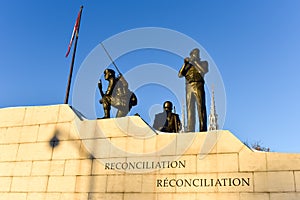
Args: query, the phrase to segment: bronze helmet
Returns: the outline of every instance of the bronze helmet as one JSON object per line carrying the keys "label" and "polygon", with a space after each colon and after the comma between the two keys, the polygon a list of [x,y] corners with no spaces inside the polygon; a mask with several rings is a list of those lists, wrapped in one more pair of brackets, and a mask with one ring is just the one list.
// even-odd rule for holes
{"label": "bronze helmet", "polygon": [[173,106],[172,102],[168,101],[165,101],[163,105],[163,107],[166,111],[167,110],[171,111],[173,107]]}

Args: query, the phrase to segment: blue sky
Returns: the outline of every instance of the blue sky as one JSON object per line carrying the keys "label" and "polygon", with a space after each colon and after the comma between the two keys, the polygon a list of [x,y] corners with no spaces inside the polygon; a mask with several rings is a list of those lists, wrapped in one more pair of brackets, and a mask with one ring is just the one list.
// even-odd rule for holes
{"label": "blue sky", "polygon": [[[64,99],[71,56],[64,58],[70,38],[72,30],[80,5],[84,5],[74,71],[75,77],[84,60],[99,43],[123,31],[145,27],[158,27],[170,29],[184,34],[192,38],[204,47],[217,66],[222,77],[226,93],[226,117],[223,129],[229,130],[242,141],[250,143],[260,142],[263,146],[270,147],[272,151],[289,152],[300,152],[298,141],[300,137],[298,128],[300,108],[299,102],[300,94],[298,87],[300,83],[298,76],[300,69],[299,63],[300,43],[300,2],[296,0],[279,0],[227,1],[223,0],[207,1],[118,1],[74,0],[70,1],[62,0],[42,1],[34,0],[22,1],[13,0],[2,2],[0,9],[0,70],[0,107],[26,106],[59,104],[63,103]],[[152,62],[165,64],[176,70],[182,66],[182,59],[160,51],[145,50],[130,53],[115,61],[124,74],[134,66]],[[162,94],[143,99],[143,93],[158,94],[162,93],[168,97],[168,93],[157,86],[146,86],[138,91],[140,101],[146,103],[141,107],[136,107],[132,112],[138,112],[146,115],[146,111],[153,103],[159,104],[166,100]],[[95,104],[99,118],[102,114],[101,108],[98,103],[99,95],[96,91]],[[179,114],[181,105],[177,102],[176,107]],[[209,96],[207,96],[208,110],[209,110]],[[148,121],[150,116],[143,116]]]}

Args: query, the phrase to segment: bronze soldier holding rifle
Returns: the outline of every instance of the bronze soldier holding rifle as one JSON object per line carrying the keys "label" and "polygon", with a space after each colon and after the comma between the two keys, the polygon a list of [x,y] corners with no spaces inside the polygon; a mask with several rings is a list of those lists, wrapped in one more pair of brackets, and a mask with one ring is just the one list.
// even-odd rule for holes
{"label": "bronze soldier holding rifle", "polygon": [[128,84],[127,82],[121,74],[117,77],[115,77],[115,71],[111,69],[106,69],[104,72],[104,77],[109,83],[109,84],[105,93],[103,92],[102,87],[102,83],[99,79],[98,86],[102,99],[101,98],[99,102],[103,105],[104,113],[104,117],[102,118],[110,118],[110,114],[111,106],[112,106],[118,109],[116,116],[117,117],[123,117],[127,115],[133,106],[137,105],[137,99],[134,93],[129,90],[128,88]]}

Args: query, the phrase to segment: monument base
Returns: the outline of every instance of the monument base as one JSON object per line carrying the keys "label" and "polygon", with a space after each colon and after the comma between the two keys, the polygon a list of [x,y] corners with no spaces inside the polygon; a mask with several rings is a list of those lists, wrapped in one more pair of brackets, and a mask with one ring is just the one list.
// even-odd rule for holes
{"label": "monument base", "polygon": [[228,131],[223,130],[197,133],[157,133],[140,118],[136,116],[113,119],[93,120],[87,120],[77,115],[68,105],[55,105],[51,106],[4,108],[0,110],[0,199],[114,199],[118,200],[149,199],[201,199],[214,200],[218,199],[247,200],[257,199],[261,200],[300,199],[300,154],[289,154],[270,152],[259,152],[251,150]]}

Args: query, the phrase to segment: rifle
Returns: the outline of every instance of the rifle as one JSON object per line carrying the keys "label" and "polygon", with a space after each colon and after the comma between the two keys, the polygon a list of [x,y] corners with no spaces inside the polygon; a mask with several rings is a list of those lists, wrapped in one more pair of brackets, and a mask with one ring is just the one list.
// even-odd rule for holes
{"label": "rifle", "polygon": [[123,76],[116,64],[110,55],[102,42],[100,43],[107,55],[116,69],[120,76],[119,79],[122,83],[124,87],[128,87],[128,83]]}
{"label": "rifle", "polygon": [[121,76],[122,74],[115,63],[106,49],[102,42],[100,43],[107,55],[111,61],[112,63],[115,67],[117,71]]}
{"label": "rifle", "polygon": [[127,89],[132,93],[130,96],[130,102],[133,104],[130,106],[134,106],[137,105],[137,99],[135,94],[128,89],[128,83],[125,79],[123,75],[122,74],[114,61],[107,50],[102,42],[100,43],[105,52],[109,58],[119,74],[119,78],[118,79],[121,83],[123,87],[121,87],[125,90],[124,93],[128,92],[127,91],[126,89]]}
{"label": "rifle", "polygon": [[172,115],[175,117],[174,123],[175,121],[175,132],[178,133],[178,129],[177,122],[176,109],[174,105],[174,114],[176,115]]}

